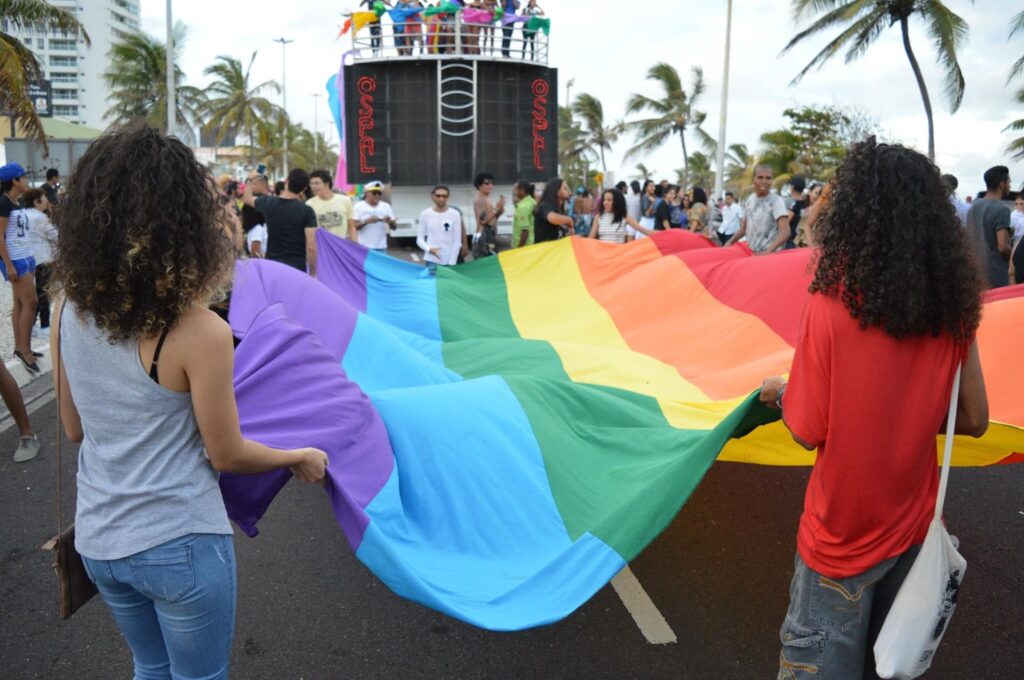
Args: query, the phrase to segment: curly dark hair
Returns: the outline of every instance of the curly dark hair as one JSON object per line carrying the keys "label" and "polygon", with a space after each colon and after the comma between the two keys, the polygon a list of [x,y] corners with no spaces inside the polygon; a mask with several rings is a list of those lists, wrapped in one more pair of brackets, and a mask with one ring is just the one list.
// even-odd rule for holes
{"label": "curly dark hair", "polygon": [[225,213],[218,203],[215,182],[186,145],[147,126],[136,125],[111,131],[94,141],[80,160],[68,183],[65,203],[55,221],[60,231],[51,286],[64,294],[83,316],[91,317],[113,342],[156,335],[173,326],[194,302],[204,303],[217,296],[228,285],[232,271],[232,249],[224,228]]}
{"label": "curly dark hair", "polygon": [[980,321],[983,284],[973,253],[949,199],[949,191],[941,182],[939,171],[924,155],[899,145],[877,144],[873,137],[852,147],[832,181],[831,206],[814,225],[815,239],[821,246],[810,291],[839,297],[862,328],[876,325],[895,338],[948,332],[960,344],[971,341]]}

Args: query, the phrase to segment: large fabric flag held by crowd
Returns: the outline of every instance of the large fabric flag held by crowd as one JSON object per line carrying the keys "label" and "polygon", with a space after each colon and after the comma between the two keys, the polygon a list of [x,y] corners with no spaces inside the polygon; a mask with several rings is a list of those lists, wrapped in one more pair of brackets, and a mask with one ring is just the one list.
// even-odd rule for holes
{"label": "large fabric flag held by crowd", "polygon": [[[764,377],[787,372],[810,276],[807,249],[754,258],[744,245],[721,249],[690,233],[668,233],[622,246],[575,238],[518,249],[429,276],[425,269],[368,250],[319,231],[318,280],[273,262],[249,261],[238,266],[229,320],[239,339],[234,377],[244,433],[273,447],[318,446],[330,454],[328,494],[340,526],[359,559],[397,593],[485,629],[516,630],[559,620],[584,603],[668,526],[715,459],[774,465],[808,465],[814,457],[794,444],[774,412],[761,407],[754,393]],[[979,337],[990,397],[992,424],[984,439],[957,441],[955,465],[990,465],[1024,460],[1024,401],[1016,345],[1024,333],[1024,285],[990,298]],[[250,535],[290,473],[282,471],[255,476],[222,476],[222,488],[231,517]]]}

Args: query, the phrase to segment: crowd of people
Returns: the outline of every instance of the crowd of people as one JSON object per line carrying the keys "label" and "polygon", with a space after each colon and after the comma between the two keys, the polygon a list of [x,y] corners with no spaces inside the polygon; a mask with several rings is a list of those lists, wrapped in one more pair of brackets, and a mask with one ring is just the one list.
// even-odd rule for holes
{"label": "crowd of people", "polygon": [[[293,169],[273,188],[264,168],[256,168],[242,184],[225,177],[216,184],[184,144],[142,125],[104,134],[81,158],[65,196],[54,172],[40,188],[31,188],[21,165],[0,166],[0,266],[14,293],[15,356],[30,371],[40,371],[29,343],[36,317],[48,328],[64,430],[80,447],[75,546],[131,648],[137,675],[225,676],[234,627],[236,581],[231,531],[217,484],[217,472],[255,473],[284,467],[306,482],[322,482],[328,474],[328,456],[318,448],[273,449],[242,437],[232,385],[233,338],[224,318],[234,263],[239,258],[265,258],[316,276],[319,228],[383,253],[398,222],[380,181],[367,183],[359,201],[336,191],[328,171]],[[689,230],[722,247],[747,247],[757,257],[811,244],[819,250],[789,378],[767,377],[760,399],[781,413],[797,444],[819,450],[798,530],[796,568],[781,636],[780,677],[817,674],[824,659],[846,677],[873,677],[871,643],[919,549],[936,502],[935,442],[957,366],[963,366],[955,431],[977,438],[990,421],[976,337],[984,290],[1021,280],[1024,195],[1009,209],[1011,177],[1004,165],[984,173],[985,191],[968,203],[955,195],[957,184],[916,151],[868,140],[853,147],[833,180],[823,186],[793,177],[779,195],[770,166],[755,166],[752,192],[739,202],[731,192],[712,202],[703,188],[648,182],[575,192],[558,176],[539,187],[520,180],[512,192],[512,248],[572,237],[623,244],[672,229]],[[498,224],[509,208],[491,173],[476,175],[471,229],[445,184],[436,185],[419,219],[416,243],[430,272],[498,252]],[[39,450],[15,381],[0,365],[0,389],[21,434],[14,461],[31,460]],[[168,591],[174,565],[188,559],[195,578]],[[62,295],[51,316],[46,283]],[[120,192],[125,177],[135,177],[135,192]]]}
{"label": "crowd of people", "polygon": [[[536,56],[536,35],[544,26],[544,11],[536,0],[441,0],[433,3],[420,0],[361,0],[358,7],[369,15],[367,23],[370,33],[370,47],[375,55],[388,46],[384,43],[381,19],[386,12],[392,16],[393,46],[399,55],[463,53],[499,55],[496,28],[501,30],[500,55],[507,58],[517,54],[523,58]],[[516,29],[522,33],[517,50],[513,49]]]}

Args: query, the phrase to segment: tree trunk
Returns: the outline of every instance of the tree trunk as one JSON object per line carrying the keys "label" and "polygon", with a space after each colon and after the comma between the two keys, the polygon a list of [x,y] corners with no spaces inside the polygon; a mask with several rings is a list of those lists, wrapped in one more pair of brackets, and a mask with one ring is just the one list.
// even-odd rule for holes
{"label": "tree trunk", "polygon": [[935,159],[935,147],[933,114],[927,89],[921,70],[911,47],[909,33],[909,24],[908,17],[904,16],[900,21],[901,30],[904,48],[911,65],[920,91],[926,114],[928,126],[928,157],[933,163]]}
{"label": "tree trunk", "polygon": [[679,129],[679,133],[681,138],[682,149],[684,158],[683,176],[683,189],[685,189],[689,179],[688,166],[688,155],[685,137],[685,126],[681,126]]}
{"label": "tree trunk", "polygon": [[254,148],[253,129],[251,123],[248,127],[249,147],[249,163],[251,166],[255,166],[254,159]]}
{"label": "tree trunk", "polygon": [[603,146],[599,147],[600,153],[601,164],[602,168],[603,182],[607,181],[607,172],[605,158],[605,150]]}

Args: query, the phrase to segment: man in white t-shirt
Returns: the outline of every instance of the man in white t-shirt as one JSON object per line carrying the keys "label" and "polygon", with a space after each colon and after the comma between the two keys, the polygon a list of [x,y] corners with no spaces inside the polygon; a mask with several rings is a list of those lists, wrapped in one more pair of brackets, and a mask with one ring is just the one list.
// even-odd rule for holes
{"label": "man in white t-shirt", "polygon": [[723,245],[729,242],[732,236],[739,230],[743,214],[742,206],[736,201],[733,192],[726,192],[725,197],[725,203],[722,209],[722,219],[721,226],[717,233],[720,240]]}
{"label": "man in white t-shirt", "polygon": [[744,203],[740,227],[725,245],[729,246],[746,236],[748,245],[755,255],[763,255],[772,253],[784,247],[790,235],[789,212],[780,196],[770,192],[773,176],[773,169],[765,164],[757,164],[754,169],[754,193],[747,197]]}
{"label": "man in white t-shirt", "polygon": [[358,240],[360,244],[372,250],[385,252],[387,248],[387,230],[396,228],[397,222],[390,204],[382,200],[383,184],[379,181],[373,181],[365,184],[365,200],[358,203],[353,207],[353,216],[350,222],[351,228],[356,231]]}
{"label": "man in white t-shirt", "polygon": [[327,170],[319,169],[310,173],[310,188],[315,195],[305,203],[316,212],[318,226],[325,229],[342,238],[349,238],[349,223],[352,217],[353,207],[352,201],[347,195],[335,194],[332,188],[332,178]]}
{"label": "man in white t-shirt", "polygon": [[417,245],[424,253],[424,260],[431,273],[435,272],[437,266],[450,266],[456,264],[460,253],[464,247],[462,239],[462,218],[458,212],[447,205],[450,192],[448,186],[438,185],[432,191],[433,207],[423,211],[420,216],[417,239]]}

